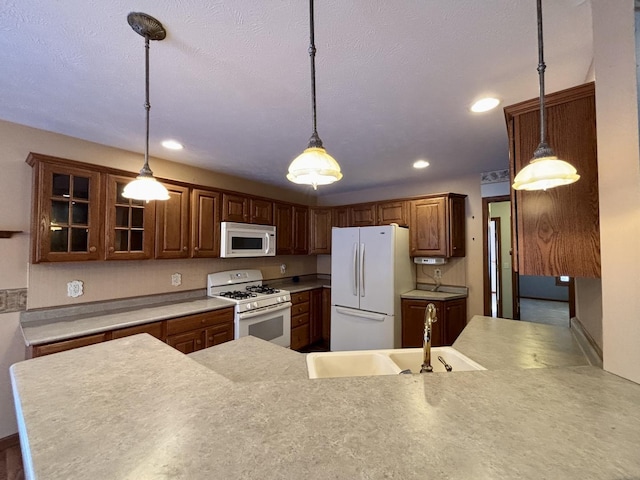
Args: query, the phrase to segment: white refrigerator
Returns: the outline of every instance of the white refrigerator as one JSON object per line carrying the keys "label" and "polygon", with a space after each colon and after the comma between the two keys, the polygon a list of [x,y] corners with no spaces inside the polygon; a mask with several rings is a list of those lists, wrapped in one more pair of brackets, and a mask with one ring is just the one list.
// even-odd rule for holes
{"label": "white refrigerator", "polygon": [[330,350],[335,351],[401,348],[401,304],[400,295],[415,288],[415,267],[409,255],[409,229],[391,225],[384,226],[332,228],[331,284],[331,333]]}

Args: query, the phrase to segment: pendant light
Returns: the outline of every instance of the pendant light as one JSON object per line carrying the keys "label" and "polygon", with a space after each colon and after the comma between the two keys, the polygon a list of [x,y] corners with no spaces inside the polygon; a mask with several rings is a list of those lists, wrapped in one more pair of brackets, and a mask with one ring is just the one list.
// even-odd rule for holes
{"label": "pendant light", "polygon": [[545,190],[559,186],[574,183],[580,178],[575,168],[568,162],[558,159],[553,150],[547,143],[546,132],[546,122],[544,80],[544,74],[546,67],[543,57],[542,13],[541,0],[537,0],[538,51],[539,61],[538,67],[539,77],[540,117],[540,142],[529,164],[522,169],[516,176],[512,187],[516,190]]}
{"label": "pendant light", "polygon": [[294,183],[299,184],[312,185],[315,191],[318,185],[327,185],[339,180],[343,177],[338,163],[332,156],[327,153],[317,132],[316,105],[315,64],[315,55],[316,51],[314,35],[314,0],[310,0],[310,41],[309,52],[311,64],[312,121],[313,127],[313,132],[307,148],[296,158],[291,163],[288,170],[287,179]]}
{"label": "pendant light", "polygon": [[131,12],[127,17],[127,21],[133,30],[145,38],[145,91],[146,93],[144,106],[146,111],[146,138],[144,164],[136,179],[125,186],[122,195],[127,198],[149,202],[151,200],[169,200],[169,195],[167,189],[155,179],[149,165],[149,112],[150,108],[149,97],[149,40],[163,40],[166,36],[166,32],[162,24],[154,18],[146,14],[137,12]]}

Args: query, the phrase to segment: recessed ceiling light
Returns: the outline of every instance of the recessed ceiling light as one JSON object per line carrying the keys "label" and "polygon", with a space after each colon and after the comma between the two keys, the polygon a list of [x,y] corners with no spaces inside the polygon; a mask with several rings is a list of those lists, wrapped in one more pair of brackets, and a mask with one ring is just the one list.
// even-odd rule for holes
{"label": "recessed ceiling light", "polygon": [[413,163],[413,167],[417,169],[421,169],[425,168],[429,166],[429,162],[425,160],[417,160],[417,161]]}
{"label": "recessed ceiling light", "polygon": [[170,140],[165,140],[161,142],[162,146],[168,149],[173,150],[179,150],[183,149],[183,145],[179,142],[178,141],[169,139]]}
{"label": "recessed ceiling light", "polygon": [[480,113],[488,111],[493,109],[500,104],[500,100],[496,98],[490,97],[485,98],[481,99],[474,103],[470,108],[472,112]]}

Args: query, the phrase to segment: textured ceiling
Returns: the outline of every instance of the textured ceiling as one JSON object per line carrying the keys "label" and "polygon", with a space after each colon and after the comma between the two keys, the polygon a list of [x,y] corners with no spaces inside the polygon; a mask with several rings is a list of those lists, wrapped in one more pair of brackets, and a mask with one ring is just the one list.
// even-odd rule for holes
{"label": "textured ceiling", "polygon": [[[130,29],[125,16],[131,11],[142,11],[159,19],[168,31],[166,40],[151,42],[151,155],[296,189],[311,188],[291,185],[284,177],[290,161],[304,149],[311,133],[308,4],[305,0],[139,0],[134,2],[122,0],[3,0],[0,18],[0,118],[10,121],[138,152],[144,149],[144,40]],[[508,150],[502,107],[537,96],[536,0],[316,0],[318,131],[327,149],[342,165],[344,180],[319,189],[321,195],[382,185],[386,186],[508,168]],[[589,0],[544,0],[543,4],[548,93],[586,82],[592,59],[591,8]],[[468,109],[475,99],[487,94],[498,96],[504,103],[490,114],[471,114]],[[159,142],[170,137],[185,143],[181,152],[166,151]],[[420,172],[410,165],[419,158],[429,159],[431,166]]]}

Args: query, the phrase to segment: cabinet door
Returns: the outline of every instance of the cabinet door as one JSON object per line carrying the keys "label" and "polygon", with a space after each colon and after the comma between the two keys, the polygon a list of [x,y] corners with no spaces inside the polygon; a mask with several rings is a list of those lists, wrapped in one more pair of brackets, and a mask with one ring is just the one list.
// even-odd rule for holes
{"label": "cabinet door", "polygon": [[189,255],[189,188],[169,184],[165,184],[170,196],[169,200],[163,201],[155,201],[156,207],[155,255],[155,258],[187,258]]}
{"label": "cabinet door", "polygon": [[188,354],[205,348],[206,336],[206,329],[200,329],[192,331],[174,335],[167,336],[167,344],[185,354]]}
{"label": "cabinet door", "polygon": [[309,210],[310,214],[310,243],[309,254],[331,254],[331,246],[332,210],[329,208],[312,208]]}
{"label": "cabinet door", "polygon": [[448,209],[450,235],[449,236],[449,255],[452,257],[464,257],[466,253],[466,210],[465,205],[466,201],[466,197],[454,196],[449,197],[449,211]]}
{"label": "cabinet door", "polygon": [[279,255],[293,254],[293,206],[290,204],[274,203],[274,217],[276,229],[276,254]]}
{"label": "cabinet door", "polygon": [[310,332],[310,344],[318,343],[323,340],[323,319],[322,310],[323,306],[322,297],[322,288],[318,288],[310,291],[310,310],[309,314]]}
{"label": "cabinet door", "polygon": [[100,174],[90,170],[68,166],[39,162],[34,173],[36,177],[36,199],[32,216],[33,230],[35,232],[32,259],[34,263],[45,261],[80,261],[101,259],[103,250],[102,209],[100,205]]}
{"label": "cabinet door", "polygon": [[224,193],[222,196],[222,221],[240,222],[249,223],[249,201],[247,197],[239,195]]}
{"label": "cabinet door", "polygon": [[466,325],[466,299],[444,301],[444,334],[443,345],[452,345],[465,327]]}
{"label": "cabinet door", "polygon": [[234,340],[234,326],[233,322],[226,322],[206,329],[206,348],[233,340]]}
{"label": "cabinet door", "polygon": [[326,345],[330,345],[331,329],[331,288],[322,288],[322,336],[324,341]]}
{"label": "cabinet door", "polygon": [[350,222],[351,222],[350,217],[350,210],[348,206],[343,206],[337,207],[332,208],[332,225],[335,227],[348,227],[352,226]]}
{"label": "cabinet door", "polygon": [[256,224],[273,225],[273,202],[261,199],[252,198],[250,201],[250,222]]}
{"label": "cabinet door", "polygon": [[145,259],[153,257],[155,210],[155,203],[149,203],[139,200],[128,199],[122,196],[123,188],[134,179],[133,178],[113,175],[106,175],[106,259]]}
{"label": "cabinet door", "polygon": [[309,242],[308,207],[294,206],[293,209],[293,254],[304,255],[308,254]]}
{"label": "cabinet door", "polygon": [[212,257],[218,257],[220,254],[220,193],[208,190],[194,189],[191,194],[191,256],[195,258]]}
{"label": "cabinet door", "polygon": [[[514,269],[521,275],[556,276],[565,275],[573,277],[599,278],[601,274],[599,222],[598,177],[594,84],[590,83],[546,96],[547,126],[548,140],[558,157],[573,164],[581,178],[575,183],[544,191],[511,191],[515,242]],[[539,99],[533,100],[505,108],[510,144],[511,180],[528,163],[539,141]]]}
{"label": "cabinet door", "polygon": [[32,354],[33,357],[37,357],[60,352],[82,347],[102,342],[108,339],[107,332],[93,335],[89,335],[77,338],[41,345],[37,345],[33,347]]}
{"label": "cabinet door", "polygon": [[448,241],[446,217],[446,197],[436,197],[410,201],[410,250],[411,256],[447,256],[447,247]]}
{"label": "cabinet door", "polygon": [[408,224],[407,201],[392,201],[388,202],[377,203],[377,225],[387,225],[393,223],[395,223],[401,226],[407,226]]}
{"label": "cabinet door", "polygon": [[442,316],[442,302],[421,300],[402,299],[401,303],[402,313],[402,347],[423,347],[425,317],[427,305],[432,302],[436,307],[437,321],[432,324],[432,347],[441,346],[443,341],[443,326],[444,320]]}
{"label": "cabinet door", "polygon": [[376,219],[377,209],[375,203],[371,203],[369,204],[365,204],[351,205],[349,208],[349,214],[352,225],[357,227],[366,226],[375,226],[377,222]]}
{"label": "cabinet door", "polygon": [[309,345],[309,324],[307,323],[302,325],[291,330],[291,343],[290,348],[293,350],[299,350]]}

